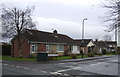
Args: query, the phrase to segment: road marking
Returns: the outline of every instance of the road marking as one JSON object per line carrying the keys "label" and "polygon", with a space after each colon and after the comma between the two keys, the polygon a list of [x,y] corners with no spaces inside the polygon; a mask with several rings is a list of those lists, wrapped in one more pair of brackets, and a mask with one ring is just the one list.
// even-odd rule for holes
{"label": "road marking", "polygon": [[15,66],[18,68],[20,68],[20,66]]}
{"label": "road marking", "polygon": [[29,69],[31,68],[23,67],[23,69]]}
{"label": "road marking", "polygon": [[52,74],[60,74],[60,72],[63,72],[68,71],[73,69],[77,69],[81,67],[75,67],[68,69],[60,70],[56,72],[52,72]]}
{"label": "road marking", "polygon": [[47,73],[46,71],[42,71],[40,72]]}
{"label": "road marking", "polygon": [[72,69],[64,69],[66,70],[61,70],[57,71],[58,73],[61,72],[68,71]]}
{"label": "road marking", "polygon": [[71,76],[68,74],[64,74],[64,76]]}
{"label": "road marking", "polygon": [[70,70],[72,70],[73,69],[77,69],[82,67],[75,67]]}
{"label": "road marking", "polygon": [[62,73],[54,72],[50,72],[50,74],[56,75],[60,74],[59,75]]}
{"label": "road marking", "polygon": [[9,65],[7,64],[2,64],[5,65]]}
{"label": "road marking", "polygon": [[91,64],[88,66],[92,66],[102,64],[106,62],[101,62],[99,63]]}

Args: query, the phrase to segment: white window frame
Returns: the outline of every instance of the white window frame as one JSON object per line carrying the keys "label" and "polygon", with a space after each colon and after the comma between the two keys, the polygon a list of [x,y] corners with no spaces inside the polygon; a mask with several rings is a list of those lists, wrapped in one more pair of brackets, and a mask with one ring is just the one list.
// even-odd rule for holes
{"label": "white window frame", "polygon": [[[57,52],[64,52],[64,45],[57,45]],[[62,49],[60,49],[62,47]],[[60,47],[60,46],[62,46]]]}
{"label": "white window frame", "polygon": [[[31,44],[31,53],[37,53],[37,44]],[[34,46],[34,50],[33,48]]]}
{"label": "white window frame", "polygon": [[46,47],[46,51],[49,52],[50,52],[51,48],[49,44],[47,44]]}

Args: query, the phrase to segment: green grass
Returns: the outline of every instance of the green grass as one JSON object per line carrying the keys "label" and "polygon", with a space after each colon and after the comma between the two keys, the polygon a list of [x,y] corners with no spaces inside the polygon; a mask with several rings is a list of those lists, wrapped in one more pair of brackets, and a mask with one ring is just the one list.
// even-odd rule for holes
{"label": "green grass", "polygon": [[69,56],[60,56],[58,57],[54,57],[54,60],[57,60],[55,59],[60,60],[71,59],[71,57]]}
{"label": "green grass", "polygon": [[[36,61],[38,59],[32,58],[21,58],[8,56],[0,56],[0,60],[4,60],[13,61]],[[47,60],[51,61],[62,60],[68,59],[72,59],[72,57],[70,56],[59,56],[57,57],[52,57]],[[76,55],[76,58],[82,58],[82,56],[80,55]],[[108,54],[104,54],[107,55],[115,55],[112,53],[106,53]],[[87,58],[89,56],[85,55],[84,54],[83,58]],[[94,57],[99,56],[103,56],[101,55],[94,55]]]}
{"label": "green grass", "polygon": [[[50,60],[49,58],[50,61],[61,60],[72,59],[71,56],[60,56],[56,57],[52,57]],[[82,57],[81,55],[77,55],[76,57],[78,58],[82,58]],[[86,55],[85,55],[83,57],[85,58],[89,57]]]}
{"label": "green grass", "polygon": [[8,56],[2,56],[2,60],[15,61],[36,61],[36,59],[32,58],[21,58]]}

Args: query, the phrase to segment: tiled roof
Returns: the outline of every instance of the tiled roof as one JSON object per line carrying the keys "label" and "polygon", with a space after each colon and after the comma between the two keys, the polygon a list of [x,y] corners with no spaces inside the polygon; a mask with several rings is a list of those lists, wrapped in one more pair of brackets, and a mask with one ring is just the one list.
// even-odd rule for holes
{"label": "tiled roof", "polygon": [[105,47],[109,45],[116,45],[118,44],[114,41],[106,41],[108,42],[102,41],[97,41],[99,42],[95,42],[96,46],[101,47]]}
{"label": "tiled roof", "polygon": [[63,34],[58,34],[54,33],[46,32],[35,30],[28,30],[28,29],[23,33],[24,37],[28,39],[28,41],[33,42],[38,42],[51,43],[55,43],[68,44],[74,44],[74,40],[68,36]]}
{"label": "tiled roof", "polygon": [[[83,42],[84,40],[83,46],[87,46],[88,44],[92,39],[84,39]],[[82,43],[82,39],[77,39],[73,40],[75,41],[77,45],[81,45]]]}

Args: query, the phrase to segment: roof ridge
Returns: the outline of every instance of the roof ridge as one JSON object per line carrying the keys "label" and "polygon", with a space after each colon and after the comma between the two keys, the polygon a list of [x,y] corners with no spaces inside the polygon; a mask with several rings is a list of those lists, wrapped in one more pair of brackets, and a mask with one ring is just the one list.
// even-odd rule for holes
{"label": "roof ridge", "polygon": [[[49,32],[38,30],[30,29],[26,29],[30,31],[35,31],[44,33],[53,34],[53,32]],[[61,35],[68,36],[69,38],[69,36],[65,34],[58,33],[56,34]],[[70,37],[70,38],[71,38],[72,37]]]}

